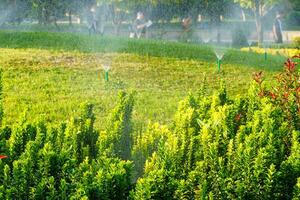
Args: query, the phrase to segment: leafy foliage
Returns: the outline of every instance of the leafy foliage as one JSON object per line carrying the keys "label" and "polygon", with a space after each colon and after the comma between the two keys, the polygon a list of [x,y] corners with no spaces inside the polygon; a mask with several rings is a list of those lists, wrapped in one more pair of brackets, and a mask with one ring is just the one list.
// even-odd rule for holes
{"label": "leafy foliage", "polygon": [[283,115],[283,110],[266,97],[259,98],[260,88],[255,83],[250,87],[247,97],[229,99],[222,87],[219,92],[209,97],[200,92],[198,96],[190,96],[180,104],[174,123],[174,127],[170,130],[174,134],[169,134],[164,143],[160,143],[158,149],[146,162],[143,176],[137,182],[136,188],[130,195],[135,199],[157,199],[161,196],[165,199],[270,199],[286,199],[297,198],[297,179],[299,175],[299,132],[291,129],[288,123],[288,116]]}
{"label": "leafy foliage", "polygon": [[[274,103],[274,104],[279,106],[283,112],[284,116],[287,118],[290,123],[290,126],[298,130],[300,129],[300,118],[299,120],[300,112],[300,83],[299,81],[300,77],[300,73],[296,68],[298,63],[289,59],[285,62],[284,71],[277,76],[277,84],[273,85],[273,89],[268,89],[264,88],[262,74],[256,75],[255,81],[259,84],[260,90],[260,96],[269,96]],[[295,59],[300,59],[300,54],[293,57]]]}
{"label": "leafy foliage", "polygon": [[[284,106],[274,99],[264,87],[261,73],[258,73],[245,96],[232,98],[227,93],[225,83],[221,82],[219,90],[208,96],[205,83],[196,94],[190,94],[180,102],[171,126],[163,126],[156,123],[150,123],[145,131],[135,132],[132,120],[133,108],[133,94],[120,93],[118,103],[111,113],[106,130],[99,132],[94,128],[95,118],[92,104],[85,104],[81,106],[82,111],[79,117],[71,119],[68,123],[55,124],[47,124],[42,120],[30,123],[25,115],[12,127],[0,127],[0,149],[9,157],[0,161],[0,198],[5,199],[297,199],[299,195],[300,157],[300,136],[299,127]],[[289,59],[279,80],[279,86],[296,94],[298,86],[294,79],[299,80],[295,63]],[[297,106],[298,101],[292,101],[293,105]]]}
{"label": "leafy foliage", "polygon": [[[102,155],[100,146],[97,143],[99,133],[94,130],[94,117],[92,105],[87,104],[82,107],[82,113],[80,117],[72,119],[68,124],[62,124],[57,127],[48,127],[42,122],[31,124],[24,122],[16,125],[12,131],[6,127],[1,130],[1,149],[9,148],[7,154],[10,158],[0,162],[1,176],[1,199],[8,199],[90,199],[106,199],[127,198],[131,185],[131,173],[132,163],[129,161],[123,161],[115,157],[109,157]],[[121,101],[120,106],[128,104]]]}

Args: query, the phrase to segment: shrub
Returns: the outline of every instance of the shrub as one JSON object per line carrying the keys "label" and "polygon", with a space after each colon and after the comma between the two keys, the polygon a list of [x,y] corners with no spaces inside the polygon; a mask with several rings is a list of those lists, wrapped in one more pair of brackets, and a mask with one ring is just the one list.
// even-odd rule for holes
{"label": "shrub", "polygon": [[[285,64],[285,70],[278,78],[278,82],[271,90],[264,86],[262,73],[255,74],[253,83],[245,97],[229,98],[223,81],[220,90],[208,96],[203,86],[196,95],[191,94],[180,103],[171,126],[150,125],[145,133],[133,138],[132,112],[133,108],[133,96],[122,92],[117,105],[110,116],[107,130],[100,133],[94,129],[95,118],[92,104],[84,105],[82,114],[66,124],[46,126],[44,122],[33,123],[23,120],[12,129],[6,128],[0,129],[0,148],[8,148],[9,159],[0,160],[0,199],[161,199],[299,199],[300,155],[300,127],[299,123],[300,99],[299,73],[296,69],[296,63],[289,59]],[[140,177],[134,177],[138,180],[132,181],[132,169],[131,154],[136,164]],[[300,55],[293,58],[299,59]]]}
{"label": "shrub", "polygon": [[[189,97],[180,103],[178,111],[175,116],[174,126],[169,129],[172,134],[168,134],[165,142],[158,145],[157,150],[146,162],[144,175],[137,181],[136,188],[131,194],[132,199],[157,199],[161,198],[168,199],[286,199],[297,198],[299,185],[297,180],[300,175],[299,148],[300,139],[299,132],[292,130],[296,127],[291,120],[289,114],[285,114],[286,108],[273,101],[271,93],[264,90],[261,74],[257,74],[254,79],[260,84],[252,84],[246,97],[230,99],[226,94],[226,90],[222,86],[220,91],[211,96],[202,95],[203,91],[197,96],[189,95]],[[292,70],[291,64],[285,64],[285,70]],[[281,79],[289,78],[290,74],[287,78],[283,74]],[[285,87],[281,83],[279,86]]]}
{"label": "shrub", "polygon": [[293,42],[296,47],[300,48],[300,37],[295,37],[294,39],[293,37]]}
{"label": "shrub", "polygon": [[[264,97],[268,97],[272,100],[274,104],[280,107],[283,113],[282,115],[289,121],[289,125],[296,130],[300,130],[300,81],[299,83],[300,77],[300,73],[297,69],[297,63],[290,59],[285,62],[284,68],[284,72],[280,73],[277,77],[277,82],[272,85],[272,89],[268,89],[262,86],[263,85],[263,81],[260,73],[255,75],[255,80],[260,86],[260,96]],[[292,57],[295,59],[300,59],[300,55]]]}
{"label": "shrub", "polygon": [[300,24],[300,11],[294,11],[290,13],[287,18],[288,23],[291,25],[299,26]]}
{"label": "shrub", "polygon": [[244,32],[241,28],[236,28],[232,33],[232,46],[235,47],[239,47],[248,46],[248,41],[246,36]]}

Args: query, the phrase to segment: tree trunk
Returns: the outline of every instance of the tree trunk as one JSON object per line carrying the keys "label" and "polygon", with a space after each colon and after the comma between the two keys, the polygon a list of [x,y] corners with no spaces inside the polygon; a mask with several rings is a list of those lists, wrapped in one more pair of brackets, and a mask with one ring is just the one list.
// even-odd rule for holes
{"label": "tree trunk", "polygon": [[114,31],[116,36],[119,36],[120,32],[120,26],[121,24],[117,22],[117,23],[114,24],[114,27],[115,31]]}
{"label": "tree trunk", "polygon": [[47,9],[44,9],[43,12],[43,16],[44,20],[43,18],[44,22],[44,25],[48,25],[50,22],[50,18],[49,13]]}
{"label": "tree trunk", "polygon": [[263,23],[263,19],[262,6],[259,0],[256,0],[255,3],[255,17],[257,33],[258,41],[259,44],[263,43],[264,39],[264,34]]}
{"label": "tree trunk", "polygon": [[68,15],[69,21],[69,25],[72,26],[72,11],[70,9],[69,13],[69,17]]}
{"label": "tree trunk", "polygon": [[245,13],[243,9],[241,9],[241,13],[242,19],[244,22],[246,21],[246,17]]}
{"label": "tree trunk", "polygon": [[258,43],[261,44],[264,42],[264,31],[263,27],[262,18],[259,16],[256,20],[256,26],[258,39]]}
{"label": "tree trunk", "polygon": [[220,30],[221,22],[220,16],[216,15],[218,16],[215,16],[214,23],[216,28],[217,36],[217,43],[219,43],[220,45],[221,41],[221,34]]}
{"label": "tree trunk", "polygon": [[43,23],[43,12],[40,6],[39,7],[37,12],[38,24],[42,25]]}
{"label": "tree trunk", "polygon": [[220,17],[217,22],[217,41],[220,45],[221,41],[221,29],[220,31],[221,27],[221,22]]}
{"label": "tree trunk", "polygon": [[54,14],[53,18],[54,16],[54,24],[58,31],[59,29],[59,27],[57,23],[57,16],[56,9],[53,14]]}
{"label": "tree trunk", "polygon": [[57,23],[57,18],[55,14],[54,19],[54,23],[55,27],[59,30],[59,27]]}

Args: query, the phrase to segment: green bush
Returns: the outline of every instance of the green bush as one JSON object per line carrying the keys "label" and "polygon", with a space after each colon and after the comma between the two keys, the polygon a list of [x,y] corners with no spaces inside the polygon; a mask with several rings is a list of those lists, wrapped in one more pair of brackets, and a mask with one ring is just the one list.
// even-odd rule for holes
{"label": "green bush", "polygon": [[[124,92],[120,93],[119,100],[109,119],[107,130],[100,132],[94,129],[95,118],[92,104],[83,104],[81,116],[59,125],[46,125],[43,121],[31,123],[24,118],[12,128],[4,127],[0,129],[0,144],[8,158],[0,160],[0,199],[7,199],[144,199],[284,199],[299,199],[300,160],[299,103],[299,72],[295,69],[296,63],[290,60],[285,65],[285,70],[271,90],[265,88],[261,73],[256,74],[247,94],[243,97],[229,97],[223,81],[219,90],[208,96],[204,84],[195,95],[190,94],[180,103],[171,126],[163,126],[151,123],[145,132],[138,134],[134,132],[132,120],[133,104],[133,96]],[[137,164],[138,173],[136,177],[132,177],[134,164]]]}
{"label": "green bush", "polygon": [[293,42],[296,47],[300,48],[300,37],[295,37],[294,39],[293,37]]}
{"label": "green bush", "polygon": [[287,20],[288,24],[296,26],[300,26],[300,11],[292,11],[294,12],[289,12],[291,13],[287,16]]}
{"label": "green bush", "polygon": [[224,89],[211,96],[190,96],[182,102],[175,118],[174,127],[170,130],[174,133],[168,136],[165,143],[160,144],[157,151],[146,162],[144,174],[137,182],[136,188],[130,195],[135,199],[173,199],[208,199],[212,197],[216,199],[288,199],[293,196],[300,173],[299,168],[299,133],[290,131],[288,124],[281,116],[281,108],[274,106],[268,98],[259,98],[258,86],[254,84],[250,89],[247,97],[234,99],[224,98]]}
{"label": "green bush", "polygon": [[[124,161],[113,156],[109,157],[105,155],[97,142],[100,133],[94,129],[94,121],[93,106],[88,104],[82,107],[82,113],[80,117],[71,119],[69,123],[56,126],[46,126],[43,122],[35,123],[28,123],[23,120],[12,129],[12,134],[6,126],[0,130],[0,141],[1,149],[8,148],[7,152],[0,152],[8,156],[8,159],[0,160],[0,198],[3,199],[127,199],[131,186],[131,181],[132,163],[129,161]],[[126,115],[130,115],[131,109],[131,102],[125,101],[126,95],[122,93],[119,105],[117,105],[116,111],[123,109]],[[122,138],[117,138],[113,141],[122,144]],[[120,120],[124,116],[120,110]]]}
{"label": "green bush", "polygon": [[248,46],[248,41],[246,36],[243,30],[239,28],[236,28],[232,33],[232,46],[235,47],[241,47]]}

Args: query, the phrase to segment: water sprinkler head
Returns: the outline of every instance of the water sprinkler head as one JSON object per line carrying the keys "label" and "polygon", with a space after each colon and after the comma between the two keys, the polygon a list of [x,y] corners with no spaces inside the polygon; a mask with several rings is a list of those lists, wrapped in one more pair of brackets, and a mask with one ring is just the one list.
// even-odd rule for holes
{"label": "water sprinkler head", "polygon": [[103,65],[103,68],[106,72],[110,70],[110,66],[108,65]]}
{"label": "water sprinkler head", "polygon": [[107,62],[103,62],[102,65],[103,69],[107,72],[109,71],[111,66],[111,62],[109,61],[105,61]]}
{"label": "water sprinkler head", "polygon": [[248,46],[251,47],[252,43],[252,41],[248,40]]}
{"label": "water sprinkler head", "polygon": [[215,54],[218,59],[218,60],[222,60],[223,57],[225,53],[225,50],[223,49],[218,48],[214,50]]}
{"label": "water sprinkler head", "polygon": [[205,44],[208,44],[210,41],[210,39],[208,38],[203,40]]}

